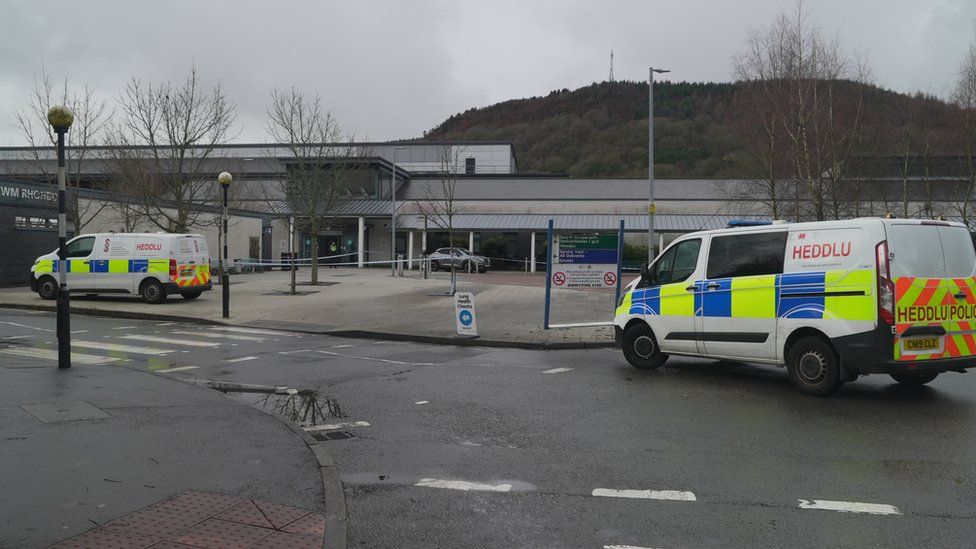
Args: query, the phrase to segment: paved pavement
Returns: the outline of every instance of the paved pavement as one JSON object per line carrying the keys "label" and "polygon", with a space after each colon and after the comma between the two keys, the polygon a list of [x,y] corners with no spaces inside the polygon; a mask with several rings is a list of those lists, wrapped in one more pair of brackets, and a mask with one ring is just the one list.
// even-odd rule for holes
{"label": "paved pavement", "polygon": [[[186,346],[168,346],[171,352],[160,355],[145,354],[152,343],[127,338],[136,330],[120,329],[120,321],[75,316],[75,368],[59,372],[56,367],[52,314],[4,310],[0,312],[0,488],[0,547],[20,548],[45,546],[192,488],[255,498],[318,512],[323,512],[323,485],[317,461],[303,440],[277,419],[209,389],[191,386],[166,377],[173,374],[149,375],[148,370],[163,371],[180,362]],[[142,323],[142,333],[154,335],[156,323]],[[80,346],[86,341],[101,348]]]}
{"label": "paved pavement", "polygon": [[[298,285],[299,295],[287,295],[289,272],[232,275],[230,324],[350,334],[354,333],[419,340],[456,341],[453,297],[441,295],[449,288],[449,273],[433,273],[431,279],[423,280],[417,271],[408,271],[404,278],[392,278],[386,269],[321,268],[319,286]],[[486,345],[492,343],[538,347],[580,347],[612,344],[612,328],[604,327],[564,330],[542,330],[545,274],[499,273],[460,275],[460,290],[474,292],[480,338]],[[135,296],[72,296],[72,310],[110,314],[157,315],[168,319],[189,317],[214,322],[222,321],[220,287],[194,301],[171,297],[162,305],[148,306]],[[613,291],[561,290],[553,292],[552,323],[612,321]],[[44,301],[25,287],[0,289],[0,306],[55,308],[53,303]],[[303,268],[299,273],[299,282],[308,281],[309,271]]]}
{"label": "paved pavement", "polygon": [[[635,371],[612,349],[552,351],[442,346],[312,335],[301,337],[191,325],[76,317],[74,327],[90,331],[74,336],[169,350],[160,362],[123,363],[124,368],[166,367],[161,375],[190,382],[217,381],[316,389],[340,406],[346,417],[315,433],[324,438],[341,435],[322,443],[339,467],[346,497],[349,545],[367,547],[757,547],[970,547],[976,526],[976,413],[976,379],[970,374],[946,374],[928,387],[912,391],[880,376],[861,378],[830,399],[807,397],[794,392],[782,370],[771,367],[674,358],[658,372]],[[29,346],[45,347],[45,334],[0,323],[3,335],[28,335]],[[17,323],[54,326],[50,316]],[[86,373],[116,367],[113,363],[85,367]],[[190,342],[218,344],[212,347],[189,346]],[[114,356],[94,348],[92,355]]]}

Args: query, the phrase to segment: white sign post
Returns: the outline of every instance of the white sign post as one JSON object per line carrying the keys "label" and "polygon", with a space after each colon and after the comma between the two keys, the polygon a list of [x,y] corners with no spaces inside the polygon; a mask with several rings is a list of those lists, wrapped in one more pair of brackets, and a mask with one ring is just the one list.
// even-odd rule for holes
{"label": "white sign post", "polygon": [[478,337],[475,309],[473,294],[469,292],[457,292],[455,295],[455,315],[457,336]]}

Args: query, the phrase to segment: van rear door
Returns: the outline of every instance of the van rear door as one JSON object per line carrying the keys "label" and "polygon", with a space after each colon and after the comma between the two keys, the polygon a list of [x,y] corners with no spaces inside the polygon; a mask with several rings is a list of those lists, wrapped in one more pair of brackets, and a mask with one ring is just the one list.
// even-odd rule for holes
{"label": "van rear door", "polygon": [[969,231],[963,226],[941,222],[927,222],[896,221],[886,225],[889,250],[891,275],[895,285],[895,322],[894,359],[905,361],[922,361],[935,359],[969,357],[976,354],[976,283],[973,278],[976,273],[976,254]]}
{"label": "van rear door", "polygon": [[195,235],[180,235],[175,238],[174,248],[176,263],[176,278],[174,282],[182,288],[204,285],[209,281],[209,255],[205,241],[202,237]]}

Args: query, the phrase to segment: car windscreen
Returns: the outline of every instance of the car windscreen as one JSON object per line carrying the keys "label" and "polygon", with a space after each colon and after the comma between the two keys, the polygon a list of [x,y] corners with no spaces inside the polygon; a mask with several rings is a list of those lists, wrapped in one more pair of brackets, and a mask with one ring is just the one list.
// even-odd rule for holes
{"label": "car windscreen", "polygon": [[969,233],[964,227],[937,225],[895,224],[888,228],[889,247],[894,254],[891,264],[892,277],[910,276],[924,278],[955,278],[972,276],[976,268],[976,251]]}

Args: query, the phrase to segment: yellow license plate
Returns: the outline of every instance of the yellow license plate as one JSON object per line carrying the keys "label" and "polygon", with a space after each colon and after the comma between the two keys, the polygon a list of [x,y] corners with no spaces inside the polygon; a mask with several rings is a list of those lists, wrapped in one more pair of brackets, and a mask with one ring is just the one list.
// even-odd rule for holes
{"label": "yellow license plate", "polygon": [[938,350],[941,348],[941,342],[939,337],[918,337],[914,338],[905,338],[903,341],[903,348],[906,352],[917,353]]}

